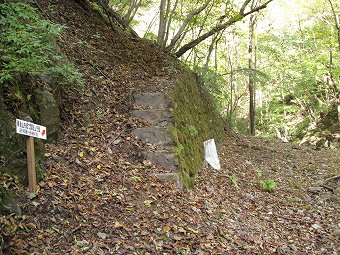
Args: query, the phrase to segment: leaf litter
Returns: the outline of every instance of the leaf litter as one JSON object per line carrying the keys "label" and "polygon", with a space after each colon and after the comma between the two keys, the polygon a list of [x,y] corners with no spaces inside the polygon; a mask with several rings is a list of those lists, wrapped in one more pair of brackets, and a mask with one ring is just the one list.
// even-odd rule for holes
{"label": "leaf litter", "polygon": [[[143,124],[131,117],[129,111],[131,107],[130,99],[133,91],[158,91],[165,88],[160,80],[172,81],[174,74],[180,70],[177,64],[147,41],[129,38],[119,30],[113,31],[94,13],[86,13],[72,1],[43,0],[39,4],[47,11],[44,15],[56,22],[66,24],[68,28],[60,43],[68,56],[84,74],[85,88],[82,94],[70,93],[65,97],[63,115],[64,137],[56,144],[47,145],[48,155],[44,180],[39,185],[39,192],[28,198],[24,186],[7,179],[0,182],[10,184],[10,189],[22,197],[22,216],[11,215],[0,217],[3,251],[8,254],[212,254],[338,254],[340,233],[339,218],[339,182],[330,185],[326,180],[339,174],[340,150],[327,150],[315,151],[308,147],[299,147],[274,140],[239,136],[229,131],[226,135],[226,141],[219,151],[222,168],[219,172],[206,166],[199,171],[194,189],[185,191],[174,184],[159,180],[154,174],[167,171],[143,161],[142,152],[146,145],[132,137],[129,131]],[[261,189],[260,180],[275,180],[276,189],[269,193]],[[93,37],[94,32],[101,38]],[[72,43],[81,40],[82,44]]]}

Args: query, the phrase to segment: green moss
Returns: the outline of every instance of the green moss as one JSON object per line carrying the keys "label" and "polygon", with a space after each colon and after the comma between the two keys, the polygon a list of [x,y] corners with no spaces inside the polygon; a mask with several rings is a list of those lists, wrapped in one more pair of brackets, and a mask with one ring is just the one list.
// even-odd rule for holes
{"label": "green moss", "polygon": [[5,215],[9,213],[7,206],[15,201],[11,195],[8,190],[2,187],[0,187],[0,215]]}
{"label": "green moss", "polygon": [[174,120],[174,125],[168,129],[175,144],[175,152],[178,158],[179,168],[179,172],[185,187],[189,188],[193,186],[195,182],[195,177],[198,170],[202,165],[204,159],[203,142],[209,139],[214,138],[217,143],[222,141],[224,134],[224,128],[222,119],[216,109],[211,96],[197,80],[193,73],[189,72],[182,76],[172,90],[172,97],[174,104],[173,110]]}

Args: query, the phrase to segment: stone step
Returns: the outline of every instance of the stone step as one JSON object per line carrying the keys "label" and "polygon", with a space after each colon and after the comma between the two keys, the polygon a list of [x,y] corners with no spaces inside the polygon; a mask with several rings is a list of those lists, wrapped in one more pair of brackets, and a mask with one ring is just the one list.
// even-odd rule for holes
{"label": "stone step", "polygon": [[172,119],[173,115],[171,111],[167,110],[166,110],[147,109],[149,110],[133,110],[132,112],[132,116],[143,120],[155,126],[161,127],[165,127],[169,125],[172,121]]}
{"label": "stone step", "polygon": [[157,165],[173,170],[177,170],[178,168],[178,162],[175,154],[173,153],[168,152],[164,151],[153,151],[149,152],[146,152],[145,154],[145,158],[155,165]]}
{"label": "stone step", "polygon": [[155,176],[159,178],[161,180],[162,180],[174,183],[179,187],[177,188],[183,189],[183,185],[179,176],[177,173],[158,173],[160,174],[155,174]]}
{"label": "stone step", "polygon": [[173,145],[173,144],[170,138],[167,133],[167,129],[162,127],[146,127],[142,128],[138,128],[132,131],[132,133],[136,138],[141,140],[145,142],[151,143],[157,145],[161,145],[165,146],[169,145]]}
{"label": "stone step", "polygon": [[138,92],[134,94],[133,99],[134,97],[134,103],[139,106],[142,106],[153,109],[163,109],[170,108],[171,106],[171,102],[169,98],[163,93],[156,92],[152,93],[151,92],[143,93]]}

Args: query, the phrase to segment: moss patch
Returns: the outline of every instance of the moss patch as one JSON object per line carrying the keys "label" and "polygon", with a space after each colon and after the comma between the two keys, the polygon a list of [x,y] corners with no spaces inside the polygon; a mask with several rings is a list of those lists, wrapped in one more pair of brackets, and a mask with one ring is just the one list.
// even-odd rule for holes
{"label": "moss patch", "polygon": [[174,124],[169,129],[170,134],[175,144],[175,152],[178,158],[179,168],[179,172],[185,187],[189,188],[193,186],[195,182],[195,177],[198,170],[202,165],[204,158],[203,141],[214,138],[217,143],[221,142],[224,136],[224,128],[222,119],[218,113],[213,102],[211,95],[203,88],[202,84],[198,83],[197,79],[193,73],[187,71],[179,80],[172,90],[171,96],[174,103],[173,111],[174,119]]}
{"label": "moss patch", "polygon": [[2,187],[0,187],[0,215],[5,215],[9,213],[11,213],[10,212],[7,206],[10,204],[14,204],[15,201],[8,190]]}

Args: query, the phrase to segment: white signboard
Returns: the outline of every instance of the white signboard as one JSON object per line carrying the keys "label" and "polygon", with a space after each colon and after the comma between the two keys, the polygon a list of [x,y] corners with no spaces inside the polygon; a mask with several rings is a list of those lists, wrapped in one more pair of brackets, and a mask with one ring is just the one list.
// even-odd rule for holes
{"label": "white signboard", "polygon": [[47,139],[46,128],[46,127],[29,122],[23,120],[17,119],[16,120],[16,133],[25,135],[42,139]]}
{"label": "white signboard", "polygon": [[209,140],[203,142],[204,146],[205,160],[210,166],[217,170],[221,169],[219,159],[217,153],[216,146],[213,138]]}

